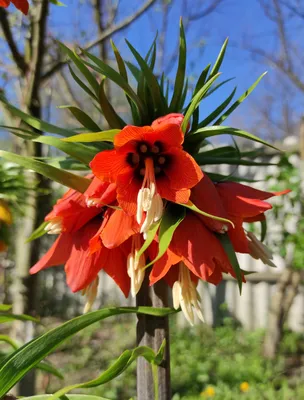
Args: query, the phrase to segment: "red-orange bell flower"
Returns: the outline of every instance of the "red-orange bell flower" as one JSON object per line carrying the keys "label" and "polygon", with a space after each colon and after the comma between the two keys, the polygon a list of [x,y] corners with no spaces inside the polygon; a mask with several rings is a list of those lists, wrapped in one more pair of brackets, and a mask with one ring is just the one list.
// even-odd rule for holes
{"label": "red-orange bell flower", "polygon": [[95,176],[104,181],[116,183],[118,203],[128,215],[136,215],[137,222],[141,223],[145,212],[145,219],[140,232],[146,232],[152,224],[161,218],[163,210],[162,199],[185,204],[190,198],[190,189],[198,183],[203,175],[199,167],[191,156],[182,149],[182,145],[184,138],[183,134],[178,124],[161,124],[154,127],[144,126],[146,127],[127,126],[116,135],[114,141],[115,150],[104,151],[96,155],[90,165]]}
{"label": "red-orange bell flower", "polygon": [[9,3],[13,3],[15,7],[21,11],[22,11],[23,14],[27,15],[28,13],[29,8],[29,4],[27,0],[0,0],[0,7],[8,8],[7,7],[11,4]]}

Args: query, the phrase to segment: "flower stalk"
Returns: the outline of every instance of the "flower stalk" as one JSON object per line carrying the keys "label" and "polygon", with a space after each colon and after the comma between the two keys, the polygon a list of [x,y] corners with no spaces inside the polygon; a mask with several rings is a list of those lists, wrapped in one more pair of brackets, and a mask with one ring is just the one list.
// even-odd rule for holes
{"label": "flower stalk", "polygon": [[[137,346],[149,346],[157,353],[165,338],[166,344],[163,362],[158,366],[149,364],[142,356],[137,360],[137,398],[148,400],[171,400],[170,369],[170,355],[169,332],[169,324],[168,317],[156,317],[149,315],[139,315],[137,323]],[[141,306],[164,307],[168,307],[168,287],[164,281],[158,281],[154,286],[149,286],[148,274],[146,274],[140,290],[136,297],[136,305]],[[157,368],[157,378],[153,370]]]}

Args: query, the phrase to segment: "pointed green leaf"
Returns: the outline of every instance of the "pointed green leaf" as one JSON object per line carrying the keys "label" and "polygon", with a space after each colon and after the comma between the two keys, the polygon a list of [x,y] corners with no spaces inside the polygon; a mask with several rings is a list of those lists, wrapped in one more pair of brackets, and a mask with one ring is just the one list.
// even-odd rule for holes
{"label": "pointed green leaf", "polygon": [[188,203],[178,203],[179,205],[189,209],[208,218],[209,218],[223,222],[227,223],[233,226],[234,228],[234,224],[228,219],[216,216],[203,211],[204,210],[201,210],[192,203],[193,202],[189,200]]}
{"label": "pointed green leaf", "polygon": [[140,55],[132,45],[126,40],[126,42],[131,51],[139,65],[145,77],[148,86],[149,86],[153,100],[154,106],[155,108],[161,115],[166,113],[168,111],[168,107],[166,103],[159,84],[153,72],[144,59]]}
{"label": "pointed green leaf", "polygon": [[36,367],[37,364],[58,347],[61,343],[83,329],[97,322],[109,317],[117,315],[137,313],[158,316],[164,316],[175,313],[175,310],[168,308],[136,307],[113,307],[91,312],[73,319],[56,328],[51,330],[26,344],[11,354],[0,363],[0,398],[6,394],[16,383],[20,381],[27,372]]}
{"label": "pointed green leaf", "polygon": [[28,157],[19,156],[13,153],[8,152],[0,150],[0,157],[20,165],[24,167],[35,171],[50,179],[76,190],[82,193],[87,189],[90,183],[89,179],[71,173],[64,170],[61,170],[52,166]]}
{"label": "pointed green leaf", "polygon": [[36,322],[36,323],[40,322],[39,319],[32,317],[28,315],[20,314],[13,314],[0,312],[0,324],[2,323],[11,322],[16,320],[25,321],[29,321]]}
{"label": "pointed green leaf", "polygon": [[58,41],[58,43],[61,49],[64,53],[68,55],[68,56],[73,62],[85,78],[90,85],[94,91],[97,96],[98,92],[99,85],[96,79],[90,70],[88,69],[83,61],[76,53],[77,52],[73,51],[62,43]]}
{"label": "pointed green leaf", "polygon": [[19,346],[18,345],[14,340],[7,335],[0,335],[0,341],[4,342],[10,345],[14,350],[18,349]]}
{"label": "pointed green leaf", "polygon": [[88,165],[92,159],[93,159],[97,152],[81,144],[77,143],[66,143],[65,141],[52,136],[41,135],[32,141],[49,145],[54,147],[73,157],[83,163]]}
{"label": "pointed green leaf", "polygon": [[164,341],[162,345],[156,356],[154,351],[150,348],[145,346],[141,346],[137,347],[133,350],[128,350],[124,351],[116,361],[105,371],[96,379],[87,382],[71,385],[68,386],[58,391],[52,396],[51,395],[50,400],[55,400],[66,394],[72,390],[86,388],[90,388],[100,386],[112,380],[121,374],[139,357],[143,357],[150,363],[154,364],[155,360],[159,364],[163,358],[159,362],[160,356],[163,356],[163,354],[165,342]]}
{"label": "pointed green leaf", "polygon": [[186,41],[184,29],[182,19],[180,19],[180,28],[179,51],[179,58],[173,93],[172,99],[169,108],[169,112],[178,112],[179,110],[180,100],[182,96],[184,84],[186,68]]}
{"label": "pointed green leaf", "polygon": [[204,127],[208,125],[221,114],[224,110],[229,104],[233,98],[235,94],[236,90],[236,86],[234,89],[224,102],[223,102],[209,115],[202,121],[198,124],[198,128]]}
{"label": "pointed green leaf", "polygon": [[121,130],[117,129],[111,129],[111,130],[89,133],[83,133],[72,136],[68,138],[62,139],[62,141],[67,142],[79,142],[83,143],[98,142],[113,142],[116,135]]}
{"label": "pointed green leaf", "polygon": [[113,50],[117,64],[120,75],[124,78],[127,83],[128,81],[128,76],[124,61],[119,52],[113,41],[114,40],[110,40],[111,46]]}
{"label": "pointed green leaf", "polygon": [[165,211],[160,224],[159,233],[159,250],[157,255],[155,259],[145,266],[147,268],[152,265],[157,261],[164,255],[170,244],[173,237],[174,232],[185,217],[186,213],[184,209],[173,203],[169,205]]}
{"label": "pointed green leaf", "polygon": [[209,96],[214,92],[220,88],[222,86],[231,81],[235,79],[236,78],[230,78],[228,79],[227,79],[223,81],[216,85],[215,85],[209,89],[205,97],[207,98]]}
{"label": "pointed green leaf", "polygon": [[145,241],[140,250],[138,251],[137,256],[138,258],[146,251],[153,241],[158,230],[161,222],[160,220],[158,223],[154,224],[155,225],[151,227],[147,233],[147,236]]}
{"label": "pointed green leaf", "polygon": [[35,129],[46,132],[51,133],[57,134],[63,136],[70,136],[76,134],[72,130],[68,130],[63,128],[58,127],[52,124],[50,124],[37,118],[33,117],[28,114],[25,113],[7,102],[1,97],[0,96],[0,101],[2,101],[13,115],[20,118],[29,125]]}
{"label": "pointed green leaf", "polygon": [[27,239],[25,243],[28,243],[42,236],[47,233],[45,229],[46,225],[50,222],[48,221],[44,221],[37,229],[32,232],[32,233]]}
{"label": "pointed green leaf", "polygon": [[209,79],[216,75],[218,73],[224,58],[228,42],[229,39],[227,37],[223,44],[219,54],[213,67],[210,73]]}
{"label": "pointed green leaf", "polygon": [[225,114],[220,117],[214,124],[214,125],[218,125],[222,124],[231,113],[244,101],[255,88],[263,77],[265,76],[267,72],[264,72],[253,84],[253,85],[242,94],[225,113]]}
{"label": "pointed green leaf", "polygon": [[123,120],[116,112],[110,102],[109,102],[105,92],[104,87],[105,80],[104,78],[101,82],[100,86],[99,95],[99,100],[101,108],[103,112],[103,114],[111,129],[112,128],[122,129],[126,124]]}
{"label": "pointed green leaf", "polygon": [[267,231],[267,222],[265,218],[264,220],[260,221],[261,225],[261,242],[265,242],[264,241],[266,237]]}
{"label": "pointed green leaf", "polygon": [[243,280],[242,273],[233,246],[227,233],[223,234],[218,234],[216,235],[217,237],[221,243],[229,259],[231,265],[235,273],[238,283],[240,293],[241,295],[242,287],[242,278]]}
{"label": "pointed green leaf", "polygon": [[62,380],[64,379],[64,377],[59,370],[49,363],[41,361],[36,367],[38,369],[48,373]]}
{"label": "pointed green leaf", "polygon": [[186,137],[186,141],[193,142],[200,141],[203,139],[214,136],[225,134],[242,137],[254,141],[261,143],[267,146],[275,149],[280,151],[279,149],[269,143],[250,133],[236,128],[225,126],[219,126],[215,125],[213,126],[209,126],[200,128]]}
{"label": "pointed green leaf", "polygon": [[197,94],[198,92],[203,86],[206,83],[207,77],[211,64],[208,64],[202,72],[199,77],[194,90],[193,95],[193,96]]}
{"label": "pointed green leaf", "polygon": [[197,93],[192,99],[187,109],[181,128],[184,133],[185,133],[189,122],[191,117],[195,110],[199,105],[202,99],[212,84],[219,76],[219,74],[218,74],[214,76],[214,77],[207,81],[207,82]]}
{"label": "pointed green leaf", "polygon": [[73,106],[68,106],[63,105],[65,106],[60,106],[57,108],[64,109],[68,109],[82,126],[91,131],[96,132],[100,131],[101,129],[92,119],[91,117],[82,110],[77,107]]}
{"label": "pointed green leaf", "polygon": [[73,70],[69,64],[68,63],[69,70],[73,78],[78,85],[91,97],[96,100],[97,100],[97,96],[96,95],[76,74]]}
{"label": "pointed green leaf", "polygon": [[[97,70],[115,83],[124,90],[124,91],[136,105],[141,115],[143,116],[147,113],[142,102],[128,83],[120,74],[97,57],[85,51],[83,51],[85,55],[95,63],[97,67]],[[93,68],[92,64],[85,62]]]}

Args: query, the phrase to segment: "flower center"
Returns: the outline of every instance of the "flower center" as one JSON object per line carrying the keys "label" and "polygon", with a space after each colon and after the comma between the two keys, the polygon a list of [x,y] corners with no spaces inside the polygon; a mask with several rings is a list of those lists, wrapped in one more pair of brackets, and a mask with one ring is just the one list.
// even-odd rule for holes
{"label": "flower center", "polygon": [[60,234],[62,231],[62,222],[60,217],[56,217],[49,221],[49,223],[45,226],[44,230],[48,233],[46,234]]}
{"label": "flower center", "polygon": [[194,323],[194,311],[199,319],[204,323],[204,320],[201,309],[200,300],[201,302],[200,296],[197,290],[195,285],[191,279],[190,273],[188,269],[184,264],[185,263],[179,262],[179,276],[178,280],[174,284],[172,289],[173,301],[173,305],[175,309],[181,308],[186,318],[192,326]]}
{"label": "flower center", "polygon": [[140,237],[139,235],[134,235],[132,238],[132,249],[127,259],[127,272],[131,280],[131,293],[134,298],[138,292],[142,284],[144,278],[145,272],[145,258],[144,254],[138,255],[139,250],[141,246]]}
{"label": "flower center", "polygon": [[155,222],[159,221],[162,216],[163,212],[163,203],[161,197],[157,192],[155,177],[154,163],[152,158],[145,158],[145,168],[142,168],[142,172],[140,172],[144,177],[141,189],[139,190],[137,198],[137,211],[136,218],[139,225],[142,221],[143,215],[145,212],[145,218],[141,228],[140,232],[145,234]]}

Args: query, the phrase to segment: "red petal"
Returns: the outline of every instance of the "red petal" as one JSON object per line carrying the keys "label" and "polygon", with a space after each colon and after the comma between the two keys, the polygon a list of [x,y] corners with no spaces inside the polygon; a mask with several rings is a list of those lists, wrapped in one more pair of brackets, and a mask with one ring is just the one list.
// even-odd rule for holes
{"label": "red petal", "polygon": [[[213,182],[211,180],[205,173],[203,177],[200,181],[196,186],[192,188],[190,200],[201,210],[210,214],[220,217],[227,218],[227,214],[224,208],[221,200]],[[204,216],[199,214],[196,214],[198,218],[200,218],[209,229],[219,232],[223,230],[224,223]]]}
{"label": "red petal", "polygon": [[[115,282],[120,288],[127,298],[130,290],[130,279],[127,273],[126,257],[124,252],[119,248],[115,248],[107,251],[107,256],[106,261],[104,265],[104,270]],[[132,250],[130,248],[129,252]]]}
{"label": "red petal", "polygon": [[135,178],[132,170],[130,170],[125,173],[120,175],[117,180],[117,199],[119,204],[128,215],[135,215],[137,208],[137,196],[142,184],[139,180]]}
{"label": "red petal", "polygon": [[244,218],[257,216],[259,214],[264,212],[272,207],[268,202],[262,201],[274,196],[284,194],[289,192],[289,190],[274,193],[262,191],[234,182],[225,182],[223,183],[219,183],[215,186],[222,200],[224,207],[229,214],[237,216],[240,216]]}
{"label": "red petal", "polygon": [[163,151],[166,151],[172,147],[176,147],[180,148],[184,140],[184,136],[179,126],[175,124],[163,124],[156,126],[149,132],[144,135],[144,140],[152,144],[156,142],[160,142],[164,146]]}
{"label": "red petal", "polygon": [[131,168],[127,161],[127,153],[123,152],[119,152],[115,150],[107,150],[97,154],[91,162],[90,166],[95,176],[101,180],[107,182],[116,182],[117,176],[122,173]]}
{"label": "red petal", "polygon": [[236,252],[243,253],[249,253],[248,242],[245,232],[243,228],[243,222],[242,218],[238,218],[231,216],[229,217],[230,221],[231,219],[234,224],[234,228],[231,227],[228,232],[229,237],[232,243],[233,247]]}
{"label": "red petal", "polygon": [[208,281],[209,276],[213,274],[215,268],[219,268],[222,270],[227,270],[232,269],[226,254],[216,236],[206,228],[202,222],[192,213],[188,213],[175,232],[173,239],[171,249],[178,255],[182,257],[185,264],[195,275],[204,280]]}
{"label": "red petal", "polygon": [[[16,8],[23,12],[23,14],[27,15],[28,13],[29,8],[29,4],[27,0],[11,0],[13,4],[14,4]],[[1,7],[1,2],[0,5]]]}
{"label": "red petal", "polygon": [[[170,187],[175,190],[183,190],[191,188],[195,186],[202,178],[203,174],[200,168],[193,158],[189,154],[182,150],[177,148],[171,148],[167,154],[170,159],[170,161],[164,170],[165,174],[169,178],[170,182]],[[163,155],[166,156],[166,154]]]}
{"label": "red petal", "polygon": [[175,124],[179,126],[180,127],[181,126],[184,119],[184,115],[179,113],[171,113],[164,116],[160,117],[153,121],[152,125],[151,125],[154,129],[160,125],[163,124]]}
{"label": "red petal", "polygon": [[170,201],[177,203],[183,203],[183,204],[187,203],[190,197],[190,190],[185,190],[177,191],[170,188],[170,183],[169,179],[165,176],[164,176],[157,178],[157,190],[161,197]]}
{"label": "red petal", "polygon": [[84,195],[78,192],[73,190],[69,190],[63,197],[64,198],[58,200],[58,201],[51,212],[45,218],[46,221],[49,221],[56,217],[60,217],[62,225],[63,232],[75,232],[83,226],[90,220],[100,213],[102,211],[96,207],[87,207]]}
{"label": "red petal", "polygon": [[260,214],[256,216],[250,217],[244,219],[244,222],[248,222],[248,223],[264,221],[266,220],[266,217],[264,213]]}
{"label": "red petal", "polygon": [[44,269],[51,267],[65,264],[69,257],[72,247],[73,239],[73,235],[66,233],[60,234],[54,243],[48,251],[30,270],[30,274],[34,274]]}
{"label": "red petal", "polygon": [[152,131],[152,128],[148,126],[140,127],[129,125],[125,127],[115,136],[114,143],[115,148],[118,148],[122,146],[131,141],[139,141],[144,140],[144,134]]}
{"label": "red petal", "polygon": [[0,7],[2,7],[7,8],[10,4],[11,0],[0,0]]}
{"label": "red petal", "polygon": [[73,247],[69,258],[65,266],[65,270],[67,277],[67,283],[73,292],[75,292],[83,289],[96,279],[99,271],[103,268],[105,260],[105,252],[107,251],[104,247],[92,254],[89,247],[90,240],[96,233],[100,225],[97,221],[92,221],[80,230],[73,234]]}
{"label": "red petal", "polygon": [[106,225],[101,234],[101,236],[104,246],[110,249],[118,246],[128,239],[131,236],[139,232],[139,226],[136,221],[134,217],[127,215],[124,211],[120,210],[115,210],[109,219]]}
{"label": "red petal", "polygon": [[[150,281],[150,285],[154,284],[165,276],[173,265],[177,264],[181,261],[181,257],[175,254],[168,248],[165,254],[156,262],[154,264],[149,277]],[[154,240],[148,250],[149,259],[153,260],[157,256],[158,250],[158,245]]]}
{"label": "red petal", "polygon": [[84,195],[86,199],[94,198],[95,199],[99,199],[100,203],[103,204],[109,204],[113,203],[116,199],[116,184],[114,183],[102,182],[99,178],[95,177],[94,178],[91,184],[85,192]]}

